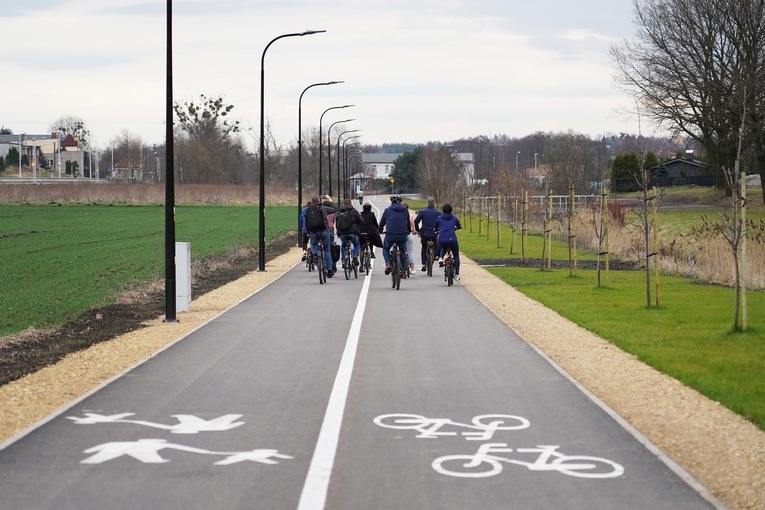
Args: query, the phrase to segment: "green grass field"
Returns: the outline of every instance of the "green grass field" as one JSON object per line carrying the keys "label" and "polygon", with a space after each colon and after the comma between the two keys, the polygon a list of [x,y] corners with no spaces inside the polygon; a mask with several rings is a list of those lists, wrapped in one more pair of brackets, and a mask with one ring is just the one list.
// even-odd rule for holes
{"label": "green grass field", "polygon": [[[521,292],[641,359],[646,363],[706,395],[765,429],[765,293],[748,291],[748,330],[743,333],[732,333],[734,306],[734,292],[730,288],[699,284],[688,278],[664,275],[660,276],[660,306],[647,309],[645,271],[610,271],[608,275],[602,274],[602,287],[596,287],[596,271],[578,269],[573,277],[568,269],[543,270],[526,268],[491,267],[487,269]],[[461,252],[473,259],[495,259],[519,257],[509,254],[510,236],[503,234],[502,246],[497,249],[495,233],[490,240],[478,236],[475,219],[473,233],[466,227],[459,234]],[[541,257],[541,237],[529,236],[530,257]],[[566,243],[553,242],[553,258],[567,259]],[[580,260],[595,258],[593,254],[579,252]],[[652,283],[652,303],[655,296],[655,290]]]}
{"label": "green grass field", "polygon": [[[124,291],[164,278],[164,205],[105,205],[85,204],[13,205],[1,204],[0,212],[0,336],[20,331],[30,327],[39,328],[55,327],[75,318],[87,309],[113,302]],[[257,206],[180,206],[176,208],[176,241],[191,243],[192,259],[233,251],[237,246],[258,245]],[[296,211],[294,207],[266,207],[267,242],[296,227]]]}

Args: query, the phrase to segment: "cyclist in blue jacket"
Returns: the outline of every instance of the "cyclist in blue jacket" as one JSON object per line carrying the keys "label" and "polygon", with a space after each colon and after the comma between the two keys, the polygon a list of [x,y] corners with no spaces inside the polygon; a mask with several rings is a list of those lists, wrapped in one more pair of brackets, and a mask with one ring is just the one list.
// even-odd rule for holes
{"label": "cyclist in blue jacket", "polygon": [[312,202],[309,200],[301,211],[299,217],[299,224],[301,228],[303,236],[302,245],[303,250],[302,261],[305,261],[307,257],[307,250],[309,239],[309,234],[306,228],[305,223],[305,215],[306,209],[312,205]]}
{"label": "cyclist in blue jacket", "polygon": [[436,218],[434,225],[435,230],[438,231],[438,242],[441,248],[440,253],[441,260],[438,266],[443,267],[443,259],[447,249],[451,250],[454,262],[455,278],[459,280],[460,267],[459,248],[456,231],[462,228],[459,220],[456,216],[452,215],[452,206],[448,203],[443,205],[442,209],[443,213]]}
{"label": "cyclist in blue jacket", "polygon": [[427,208],[419,211],[414,220],[415,231],[420,235],[421,241],[421,254],[422,270],[424,273],[427,269],[426,262],[426,248],[429,240],[433,240],[436,245],[436,259],[439,253],[437,243],[437,235],[434,228],[436,218],[441,214],[435,207],[435,202],[433,198],[428,198],[427,204]]}
{"label": "cyclist in blue jacket", "polygon": [[401,249],[401,267],[402,271],[401,278],[406,278],[408,274],[407,268],[409,267],[406,249],[406,243],[408,235],[411,231],[411,223],[408,208],[401,203],[402,199],[400,195],[392,195],[391,200],[392,204],[383,213],[380,220],[378,230],[381,235],[386,230],[385,239],[383,245],[383,255],[386,266],[385,273],[387,275],[391,273],[391,264],[389,251],[394,242],[398,244]]}

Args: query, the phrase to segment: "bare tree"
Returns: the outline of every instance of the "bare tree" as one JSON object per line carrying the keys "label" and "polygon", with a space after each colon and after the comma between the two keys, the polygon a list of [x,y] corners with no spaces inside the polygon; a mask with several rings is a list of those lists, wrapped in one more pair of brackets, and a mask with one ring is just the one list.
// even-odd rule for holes
{"label": "bare tree", "polygon": [[174,108],[178,121],[175,135],[178,145],[177,172],[181,182],[196,183],[236,183],[249,182],[245,169],[248,168],[245,148],[241,140],[236,134],[240,132],[239,121],[229,120],[229,114],[235,106],[225,104],[221,97],[213,98],[201,94],[198,101],[189,101],[174,104]]}
{"label": "bare tree", "polygon": [[145,144],[141,137],[124,128],[118,135],[108,143],[112,148],[115,165],[121,165],[118,169],[112,168],[112,173],[110,177],[114,180],[121,182],[137,183],[143,181],[143,173],[145,162],[143,155]]}
{"label": "bare tree", "polygon": [[432,196],[437,204],[442,204],[445,200],[454,201],[458,198],[458,187],[461,179],[458,166],[450,152],[444,147],[437,149],[424,146],[416,163],[416,179],[422,194]]}
{"label": "bare tree", "polygon": [[748,129],[743,135],[742,148],[748,162],[765,178],[765,68],[762,64],[765,59],[765,0],[633,0],[638,40],[611,46],[611,54],[618,69],[617,78],[624,89],[635,95],[644,112],[661,126],[688,135],[703,147],[715,171],[722,176],[722,169],[731,167],[737,152],[738,127],[744,122]]}
{"label": "bare tree", "polygon": [[81,147],[88,147],[90,137],[90,133],[85,125],[85,121],[78,117],[70,115],[66,115],[57,119],[50,125],[49,130],[62,136],[71,135],[77,138]]}
{"label": "bare tree", "polygon": [[[745,199],[739,197],[739,191],[741,187],[741,174],[739,170],[739,160],[737,156],[733,170],[723,168],[727,184],[732,194],[730,215],[726,213],[720,213],[720,222],[711,222],[706,217],[702,217],[703,221],[701,227],[694,227],[694,234],[700,237],[715,236],[723,237],[730,247],[734,263],[734,280],[735,298],[733,331],[740,331],[739,325],[741,302],[741,273],[742,257],[741,248],[746,229],[745,221],[742,212],[745,205]],[[738,152],[741,148],[741,139],[739,139]],[[741,125],[740,132],[744,131],[745,126]]]}
{"label": "bare tree", "polygon": [[549,170],[548,181],[549,186],[555,194],[565,194],[572,185],[578,190],[587,190],[587,182],[593,178],[595,174],[588,174],[588,168],[593,168],[594,160],[591,156],[590,149],[591,140],[582,135],[569,132],[554,136],[550,141],[544,152],[542,160]]}

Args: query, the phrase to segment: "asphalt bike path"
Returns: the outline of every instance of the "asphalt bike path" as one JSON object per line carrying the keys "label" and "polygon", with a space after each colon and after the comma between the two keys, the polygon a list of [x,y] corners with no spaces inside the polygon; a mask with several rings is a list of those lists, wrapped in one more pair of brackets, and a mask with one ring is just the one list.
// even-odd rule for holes
{"label": "asphalt bike path", "polygon": [[365,315],[346,407],[342,439],[325,508],[444,508],[695,509],[714,508],[563,374],[500,321],[459,283],[448,289],[440,270],[430,278],[421,273],[402,282],[400,291],[392,290],[389,277],[383,276],[381,260],[373,276],[367,307],[375,312]]}
{"label": "asphalt bike path", "polygon": [[0,451],[0,510],[40,509],[231,508],[263,509],[297,508],[298,502],[364,279],[339,282],[337,276],[320,288],[317,277],[300,264],[278,280],[162,352]]}
{"label": "asphalt bike path", "polygon": [[420,272],[393,290],[378,249],[372,275],[346,281],[341,271],[324,285],[301,263],[268,286],[141,365],[78,402],[0,450],[0,509],[242,508],[253,509],[465,509],[469,508],[714,509],[680,474],[673,471],[584,392],[490,312],[459,283],[448,288],[439,269],[431,279]]}

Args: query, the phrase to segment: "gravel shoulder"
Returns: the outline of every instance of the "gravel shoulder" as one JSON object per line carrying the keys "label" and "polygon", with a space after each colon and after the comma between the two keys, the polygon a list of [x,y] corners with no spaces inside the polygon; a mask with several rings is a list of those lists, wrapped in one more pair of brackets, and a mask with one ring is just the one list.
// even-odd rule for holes
{"label": "gravel shoulder", "polygon": [[[499,318],[547,356],[698,480],[723,504],[732,509],[765,509],[765,433],[744,419],[671,378],[651,368],[609,343],[523,295],[463,256],[461,284],[491,309]],[[194,300],[190,312],[179,312],[176,323],[165,323],[162,316],[143,323],[143,327],[68,355],[58,362],[0,387],[0,442],[8,441],[94,389],[131,369],[276,279],[300,260],[300,249],[294,248],[268,262],[265,272],[251,272]]]}

